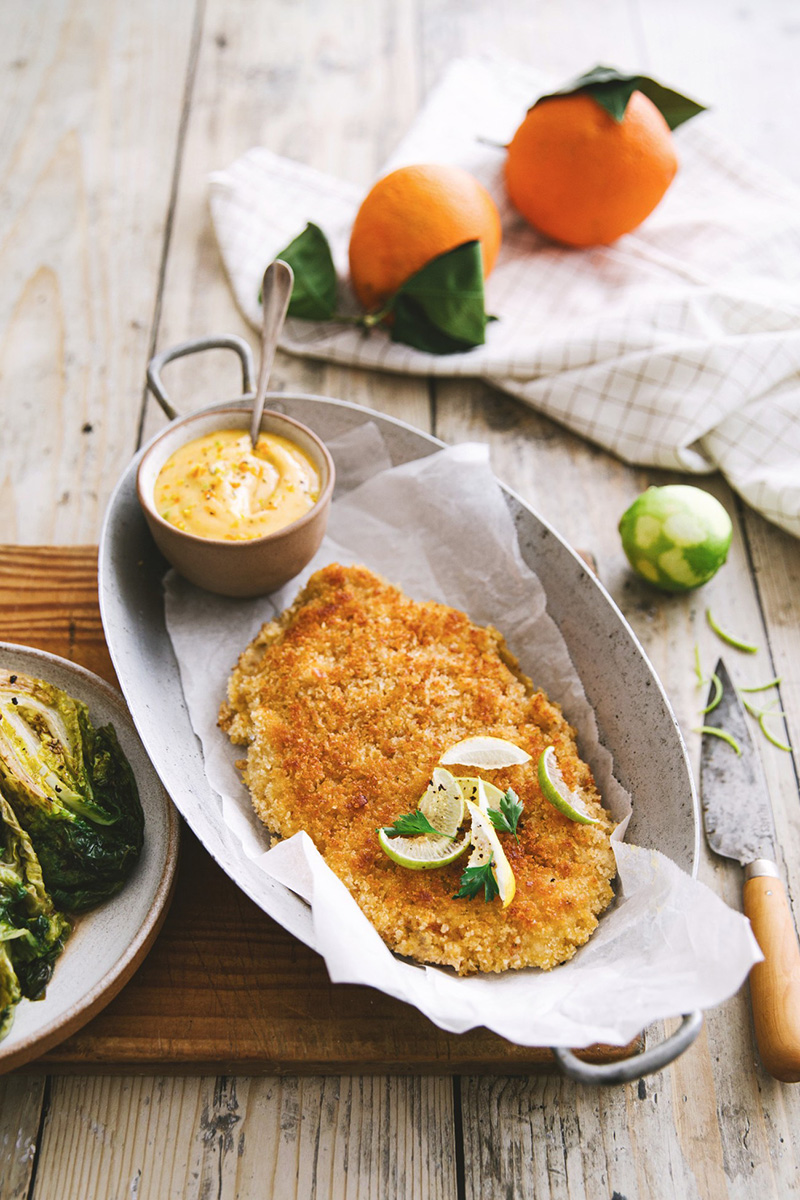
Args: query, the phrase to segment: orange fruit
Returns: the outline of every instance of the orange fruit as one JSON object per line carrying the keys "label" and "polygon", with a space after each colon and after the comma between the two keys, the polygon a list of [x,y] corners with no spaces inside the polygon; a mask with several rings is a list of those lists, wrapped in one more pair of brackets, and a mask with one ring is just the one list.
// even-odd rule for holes
{"label": "orange fruit", "polygon": [[497,207],[486,189],[468,172],[456,166],[422,164],[398,168],[378,181],[364,199],[352,227],[349,248],[351,282],[358,298],[369,312],[381,308],[392,294],[414,274],[434,258],[468,241],[480,240],[485,278],[494,266],[501,240],[501,224]]}
{"label": "orange fruit", "polygon": [[617,121],[588,94],[580,92],[548,99],[530,109],[509,144],[506,163],[506,184],[512,204],[531,225],[554,240],[578,247],[609,243],[637,227],[659,203],[677,171],[677,161],[671,131],[660,111],[643,93],[634,90],[621,122]]}

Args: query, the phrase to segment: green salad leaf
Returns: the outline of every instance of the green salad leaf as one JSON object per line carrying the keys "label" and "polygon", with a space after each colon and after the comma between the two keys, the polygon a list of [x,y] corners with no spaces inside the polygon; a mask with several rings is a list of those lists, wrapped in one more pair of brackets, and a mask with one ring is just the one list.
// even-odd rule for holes
{"label": "green salad leaf", "polygon": [[69,930],[68,922],[55,908],[45,889],[41,868],[31,840],[20,824],[6,797],[0,791],[0,1039],[6,1035],[12,1024],[16,1006],[21,998],[37,999],[42,997]]}
{"label": "green salad leaf", "polygon": [[646,75],[621,73],[614,68],[598,65],[555,90],[539,97],[533,107],[555,97],[581,92],[589,93],[616,121],[621,122],[632,94],[637,90],[646,95],[661,112],[671,130],[703,111],[706,107]]}
{"label": "green salad leaf", "polygon": [[131,872],[143,845],[143,815],[134,776],[111,725],[95,729],[90,721],[87,706],[48,683],[19,674],[0,673],[0,783],[21,827],[29,834],[41,864],[44,883],[58,908],[76,912],[90,907],[118,892]]}

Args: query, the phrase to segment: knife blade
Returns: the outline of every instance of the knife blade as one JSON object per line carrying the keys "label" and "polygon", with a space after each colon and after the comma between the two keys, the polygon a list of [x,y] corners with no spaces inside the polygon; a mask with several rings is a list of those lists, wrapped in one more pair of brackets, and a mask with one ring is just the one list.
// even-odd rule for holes
{"label": "knife blade", "polygon": [[[775,829],[772,809],[762,765],[753,743],[745,710],[721,658],[715,672],[722,687],[722,695],[718,705],[705,717],[705,728],[718,729],[733,738],[741,750],[740,756],[727,741],[714,734],[703,733],[701,752],[701,803],[707,840],[712,850],[745,866],[758,859],[775,860]],[[712,684],[708,700],[709,706],[716,697],[716,687]]]}
{"label": "knife blade", "polygon": [[[702,738],[700,775],[703,818],[707,841],[714,852],[739,862],[746,869],[742,904],[765,959],[751,969],[750,986],[756,1039],[763,1064],[777,1080],[800,1083],[800,949],[786,892],[776,862],[776,833],[770,797],[760,759],[753,743],[744,707],[721,658],[715,671],[723,691],[719,703],[706,715]],[[717,685],[712,681],[708,702],[710,707],[717,697]]]}

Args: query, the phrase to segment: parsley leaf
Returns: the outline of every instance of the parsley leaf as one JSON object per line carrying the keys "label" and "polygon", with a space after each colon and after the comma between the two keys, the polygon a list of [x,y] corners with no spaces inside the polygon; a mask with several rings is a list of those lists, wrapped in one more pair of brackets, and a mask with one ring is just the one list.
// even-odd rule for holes
{"label": "parsley leaf", "polygon": [[390,837],[422,835],[449,836],[442,834],[432,826],[427,818],[419,809],[412,813],[402,815],[396,819],[392,825],[384,828],[384,832]]}
{"label": "parsley leaf", "polygon": [[518,843],[517,827],[523,808],[523,804],[513,789],[509,788],[501,799],[499,811],[494,809],[488,809],[488,814],[494,828],[500,832],[512,833]]}
{"label": "parsley leaf", "polygon": [[481,889],[484,888],[484,901],[488,902],[499,895],[499,888],[492,867],[492,857],[486,863],[478,867],[467,867],[462,874],[460,887],[454,898],[466,898],[471,899],[478,895]]}

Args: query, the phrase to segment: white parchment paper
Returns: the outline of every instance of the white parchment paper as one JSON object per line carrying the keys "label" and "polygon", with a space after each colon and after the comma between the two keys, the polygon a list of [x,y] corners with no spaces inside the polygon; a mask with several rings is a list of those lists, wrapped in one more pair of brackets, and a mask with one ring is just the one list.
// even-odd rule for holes
{"label": "white parchment paper", "polygon": [[[239,601],[212,596],[170,572],[165,581],[167,621],[193,726],[201,741],[209,781],[219,796],[225,823],[266,874],[262,908],[272,912],[267,878],[280,882],[311,905],[316,950],[323,955],[332,981],[368,984],[412,1004],[443,1029],[458,1033],[482,1025],[518,1044],[581,1047],[597,1042],[623,1045],[654,1020],[717,1005],[737,990],[760,953],[747,920],[656,850],[628,845],[621,840],[630,810],[630,799],[614,778],[611,757],[598,740],[595,721],[560,632],[547,613],[543,588],[519,554],[513,523],[482,445],[462,444],[392,469],[378,428],[368,423],[330,445],[339,480],[326,540],[305,572],[273,597]],[[268,835],[254,814],[234,762],[244,754],[217,728],[217,714],[233,664],[260,627],[288,605],[313,571],[331,561],[363,564],[398,585],[416,600],[435,599],[463,609],[478,623],[493,623],[504,635],[524,671],[558,703],[578,732],[580,752],[591,765],[605,804],[619,824],[613,839],[619,874],[618,897],[585,947],[569,962],[547,973],[535,969],[460,979],[448,969],[412,964],[393,955],[304,833],[269,847]]]}

